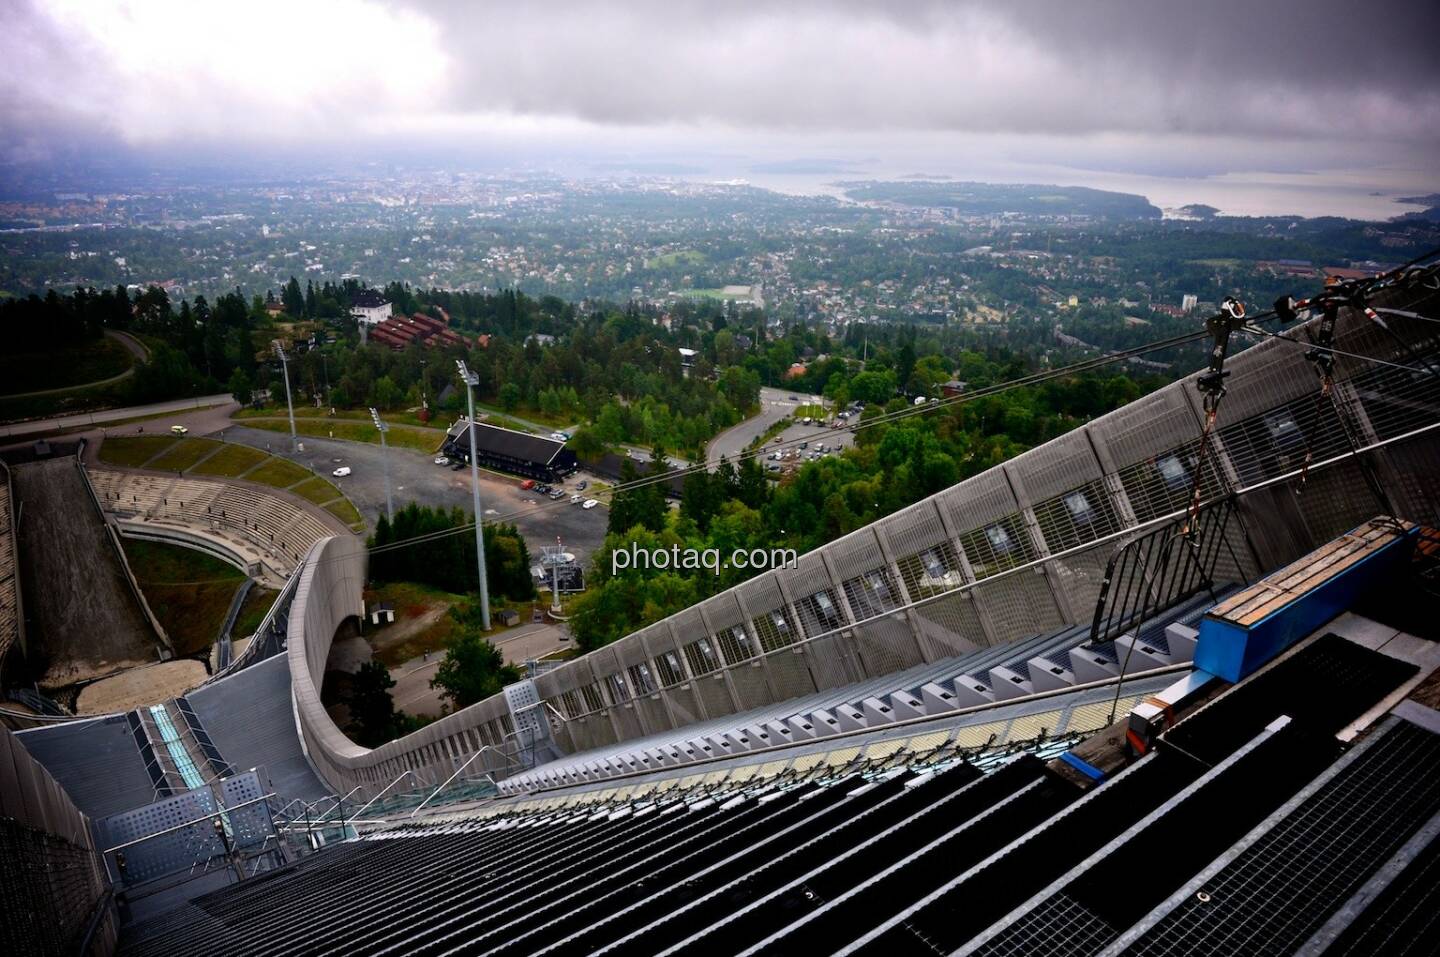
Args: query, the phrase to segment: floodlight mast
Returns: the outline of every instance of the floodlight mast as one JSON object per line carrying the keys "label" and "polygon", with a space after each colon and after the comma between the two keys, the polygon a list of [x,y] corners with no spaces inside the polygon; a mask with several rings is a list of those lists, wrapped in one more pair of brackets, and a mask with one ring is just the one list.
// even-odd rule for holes
{"label": "floodlight mast", "polygon": [[292,440],[292,453],[298,453],[298,438],[293,408],[290,384],[288,376],[288,358],[279,340],[274,340],[272,344],[275,352],[282,364],[282,373],[284,378],[290,429]]}
{"label": "floodlight mast", "polygon": [[468,424],[473,503],[482,630],[490,630],[490,613],[484,543],[477,455],[473,390],[478,384],[478,375],[469,370],[465,360],[457,359],[456,363],[461,380],[465,383],[467,391]]}
{"label": "floodlight mast", "polygon": [[552,564],[552,615],[559,617],[563,612],[560,597],[558,572],[560,563],[563,559],[563,545],[559,536],[556,537],[556,550]]}
{"label": "floodlight mast", "polygon": [[372,406],[370,412],[374,423],[380,434],[382,449],[382,457],[386,494],[387,519],[393,524],[394,518],[391,484],[388,462],[388,447],[386,441],[386,434],[390,428],[381,419],[378,410]]}

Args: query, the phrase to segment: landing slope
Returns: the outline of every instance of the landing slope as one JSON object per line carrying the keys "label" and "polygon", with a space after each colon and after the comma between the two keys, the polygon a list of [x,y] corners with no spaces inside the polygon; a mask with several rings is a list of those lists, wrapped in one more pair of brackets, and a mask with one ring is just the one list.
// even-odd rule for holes
{"label": "landing slope", "polygon": [[104,527],[103,519],[90,497],[73,457],[13,466],[12,480],[21,516],[18,526],[21,578],[30,646],[43,671],[38,683],[47,688],[56,688],[156,660],[157,638],[133,594]]}

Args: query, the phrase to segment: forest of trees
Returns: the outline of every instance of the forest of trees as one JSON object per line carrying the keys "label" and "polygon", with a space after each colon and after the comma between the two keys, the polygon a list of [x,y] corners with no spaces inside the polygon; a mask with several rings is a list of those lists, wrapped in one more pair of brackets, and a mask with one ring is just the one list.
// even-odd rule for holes
{"label": "forest of trees", "polygon": [[[393,523],[382,515],[368,543],[371,549],[381,549],[371,556],[370,577],[377,582],[398,581],[417,582],[455,593],[469,593],[478,590],[478,569],[475,556],[473,535],[457,533],[440,536],[420,544],[388,550],[383,547],[419,537],[461,528],[469,522],[469,516],[457,508],[448,510],[420,505],[412,501],[396,513]],[[513,524],[487,522],[484,533],[488,588],[492,598],[522,603],[533,599],[536,593],[532,576],[530,555],[525,541]]]}

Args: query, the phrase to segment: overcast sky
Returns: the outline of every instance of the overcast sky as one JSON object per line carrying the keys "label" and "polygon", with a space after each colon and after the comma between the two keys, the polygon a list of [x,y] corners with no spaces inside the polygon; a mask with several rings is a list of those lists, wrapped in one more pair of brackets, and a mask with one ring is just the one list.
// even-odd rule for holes
{"label": "overcast sky", "polygon": [[987,160],[1186,175],[1262,170],[1382,170],[1376,181],[1434,174],[1440,153],[1440,3],[1301,0],[958,2],[603,2],[490,3],[473,0],[246,0],[224,4],[184,0],[0,0],[0,120],[9,157],[44,157],[55,145],[116,143],[143,149],[331,149],[360,153],[388,142],[467,145],[521,142],[568,150],[725,150],[770,158],[942,154],[951,149],[984,154]]}

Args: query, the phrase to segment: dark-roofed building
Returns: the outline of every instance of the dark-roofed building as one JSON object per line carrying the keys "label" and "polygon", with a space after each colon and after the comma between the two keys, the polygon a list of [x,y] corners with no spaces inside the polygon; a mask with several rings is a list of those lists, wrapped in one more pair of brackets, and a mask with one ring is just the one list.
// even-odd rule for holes
{"label": "dark-roofed building", "polygon": [[[561,441],[480,423],[474,426],[477,457],[481,466],[518,475],[549,481],[571,473],[577,468],[576,456]],[[456,422],[447,432],[442,451],[453,460],[462,460],[468,463],[470,454],[469,422],[463,419]]]}
{"label": "dark-roofed building", "polygon": [[377,290],[365,289],[356,294],[351,300],[351,316],[365,326],[375,326],[389,318],[392,314],[392,306]]}

